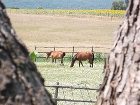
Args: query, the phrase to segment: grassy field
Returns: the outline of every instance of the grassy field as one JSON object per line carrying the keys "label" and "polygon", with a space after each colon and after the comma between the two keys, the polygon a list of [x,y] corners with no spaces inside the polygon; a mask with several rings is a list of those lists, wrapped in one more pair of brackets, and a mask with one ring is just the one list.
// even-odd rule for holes
{"label": "grassy field", "polygon": [[[81,87],[86,87],[98,89],[99,87],[99,83],[100,85],[103,78],[103,64],[104,66],[103,59],[104,55],[100,53],[96,53],[95,56],[94,63],[94,67],[92,68],[89,67],[89,63],[86,61],[83,62],[84,67],[79,67],[78,62],[76,62],[74,67],[70,68],[71,60],[71,53],[70,55],[66,55],[66,58],[64,58],[64,66],[60,64],[60,60],[57,60],[57,63],[52,63],[50,57],[46,62],[46,59],[41,58],[37,58],[36,60],[36,64],[38,68],[38,69],[45,80],[45,85],[56,85],[57,81],[58,83],[59,81],[60,85],[68,86]],[[92,100],[96,100],[96,97],[98,93],[95,91],[90,91],[92,90],[86,91],[88,90],[82,90],[66,89],[62,88],[64,89],[59,89],[59,93],[58,98],[63,99],[63,98],[66,99],[85,100],[89,101]],[[94,105],[91,103],[80,103],[74,102],[76,103],[64,102],[59,102],[58,105]],[[54,98],[55,90],[54,88],[47,88],[53,96]],[[39,56],[42,56],[40,53]]]}
{"label": "grassy field", "polygon": [[[103,17],[97,16],[91,17],[87,15],[89,14],[84,14],[84,16],[79,15],[75,16],[67,16],[63,14],[62,14],[58,16],[44,13],[42,14],[31,13],[27,13],[27,11],[22,12],[16,11],[12,12],[8,9],[8,15],[9,15],[17,33],[26,45],[31,52],[32,50],[33,52],[35,44],[37,46],[60,46],[64,47],[71,46],[85,46],[111,47],[113,42],[114,34],[113,34],[116,29],[117,31],[117,28],[121,20],[121,19],[117,18]],[[58,62],[57,64],[53,64],[50,62],[36,62],[37,67],[40,72],[44,78],[45,80],[45,84],[48,85],[53,85],[57,83],[58,81],[62,84],[67,85],[65,84],[76,86],[83,86],[85,85],[91,87],[98,88],[103,78],[102,69],[103,71],[103,62],[95,62],[93,68],[90,68],[88,63],[84,62],[84,67],[79,68],[77,63],[76,62],[75,67],[71,68],[69,67],[70,65],[70,61],[64,61],[65,66],[61,66]],[[77,95],[73,97],[75,98],[80,98],[81,96],[76,92]],[[90,96],[96,98],[97,93],[95,93]],[[69,105],[71,104],[65,103],[60,103],[60,105]],[[85,104],[78,104],[72,104],[75,105],[86,105]],[[99,50],[94,49],[95,52]],[[66,96],[70,97],[70,94]],[[109,51],[108,49],[107,52]]]}
{"label": "grassy field", "polygon": [[84,84],[88,85],[92,83],[93,83],[94,87],[98,87],[99,83],[101,82],[103,66],[103,63],[96,63],[94,66],[94,68],[90,68],[89,66],[90,65],[85,62],[82,63],[84,63],[84,67],[80,67],[79,69],[78,63],[75,63],[75,66],[72,68],[70,68],[70,62],[65,62],[65,65],[63,66],[58,63],[54,64],[52,64],[51,62],[47,63],[49,62],[45,62],[41,63],[43,62],[38,63],[40,62],[36,63],[38,68],[42,75],[45,79],[45,83],[46,85],[49,84],[56,84],[57,81],[58,83],[58,81],[63,84]]}
{"label": "grassy field", "polygon": [[[44,78],[45,80],[45,85],[56,85],[57,81],[58,83],[59,81],[60,85],[68,86],[81,87],[86,87],[98,89],[99,87],[99,83],[100,85],[103,78],[103,64],[104,66],[103,59],[104,55],[100,53],[101,54],[97,53],[95,55],[94,63],[94,67],[92,68],[89,67],[89,63],[87,61],[83,61],[83,63],[84,67],[79,67],[78,62],[76,62],[74,67],[71,68],[70,66],[71,62],[71,55],[66,55],[66,58],[64,58],[64,66],[60,64],[60,62],[61,61],[57,60],[57,63],[52,63],[50,57],[46,62],[46,59],[38,58],[36,60],[36,64],[40,72]],[[66,99],[85,100],[89,100],[88,101],[92,100],[96,100],[96,97],[98,93],[95,91],[80,90],[68,89],[59,89],[59,93],[58,98],[63,99],[63,98]],[[59,102],[58,105],[94,105],[91,103],[81,103]],[[54,98],[55,90],[54,88],[53,88],[47,88],[53,95]]]}
{"label": "grassy field", "polygon": [[85,17],[66,16],[62,14],[63,15],[56,16],[44,14],[38,14],[40,15],[34,14],[30,14],[15,12],[8,12],[9,15],[18,35],[26,44],[29,49],[32,50],[35,45],[42,46],[93,46],[110,47],[112,43],[114,36],[114,32],[117,28],[120,22],[120,19],[114,19],[112,21],[110,17],[89,17],[86,15],[84,15]]}
{"label": "grassy field", "polygon": [[[93,68],[90,68],[88,63],[85,61],[84,63],[83,61],[84,67],[78,67],[78,62],[76,62],[74,67],[72,68],[70,68],[70,62],[65,61],[64,64],[64,66],[60,65],[60,62],[55,63],[53,64],[49,61],[47,62],[36,62],[38,68],[40,72],[44,78],[45,80],[45,84],[48,85],[55,85],[59,80],[60,85],[64,85],[80,87],[87,86],[85,87],[95,88],[99,88],[99,84],[100,84],[103,78],[102,69],[103,71],[103,62],[95,62]],[[59,95],[58,97],[62,99],[62,98],[69,99],[86,100],[90,100],[89,97],[93,100],[96,100],[97,92],[95,91],[77,90],[67,89],[63,89],[59,90]],[[90,103],[75,103],[63,102],[59,102],[59,105],[94,105]],[[52,94],[54,94],[54,90],[53,89],[47,88]],[[83,93],[83,97],[82,95]]]}

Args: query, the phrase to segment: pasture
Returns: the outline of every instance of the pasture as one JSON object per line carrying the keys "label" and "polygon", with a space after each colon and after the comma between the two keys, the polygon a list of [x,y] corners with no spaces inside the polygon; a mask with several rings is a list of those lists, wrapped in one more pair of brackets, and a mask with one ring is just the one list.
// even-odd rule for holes
{"label": "pasture", "polygon": [[[87,15],[89,14],[84,14],[84,16],[79,15],[73,16],[64,15],[64,12],[63,14],[59,14],[59,16],[50,14],[38,14],[25,12],[13,11],[8,10],[8,14],[10,17],[14,27],[18,35],[23,41],[26,45],[29,50],[30,51],[34,51],[34,46],[60,46],[67,47],[78,46],[76,47],[82,46],[105,47],[109,48],[112,46],[114,37],[114,33],[118,26],[120,22],[120,19],[118,18],[111,19],[110,17],[90,16]],[[97,62],[96,60],[94,63],[93,68],[89,68],[89,63],[83,61],[84,67],[78,67],[78,63],[76,63],[74,67],[70,68],[70,62],[71,58],[68,60],[64,59],[64,66],[60,65],[60,62],[52,65],[51,61],[39,61],[35,62],[39,71],[45,80],[45,85],[53,85],[57,82],[59,81],[61,85],[65,85],[80,86],[85,86],[85,85],[89,87],[98,88],[103,78],[103,73],[102,75],[103,67],[103,61]],[[82,97],[76,91],[77,95],[73,97],[74,99]],[[83,103],[84,104],[79,103],[75,103],[71,105],[86,105]],[[96,93],[95,93],[90,96],[96,98]],[[108,48],[107,50],[103,50],[100,52],[109,52]],[[101,50],[97,49],[94,49],[95,52],[99,52]],[[71,104],[65,103],[59,105],[69,105]],[[66,91],[65,95],[66,94],[70,97]],[[70,49],[66,49],[67,52]],[[43,51],[48,51],[47,49]],[[78,49],[81,50],[85,50],[83,49]],[[90,104],[85,104],[88,105],[92,105]],[[50,92],[52,93],[51,89]]]}
{"label": "pasture", "polygon": [[[87,62],[89,61],[83,61],[83,63],[84,67],[79,67],[79,63],[80,62],[76,61],[74,67],[70,67],[71,61],[71,55],[65,55],[68,57],[64,57],[64,67],[60,62],[60,58],[56,63],[52,63],[51,58],[49,58],[46,62],[46,59],[38,58],[36,62],[35,62],[39,70],[45,79],[46,85],[49,83],[50,84],[54,84],[59,81],[60,83],[65,84],[79,84],[88,85],[95,82],[94,87],[96,83],[97,85],[95,86],[99,86],[98,85],[101,81],[103,69],[103,64],[104,64],[102,59],[97,56],[99,55],[95,55],[95,60],[93,66],[93,68],[89,67],[91,65]],[[100,59],[102,60],[99,60]]]}
{"label": "pasture", "polygon": [[64,66],[60,65],[60,63],[53,64],[50,62],[38,62],[36,63],[38,68],[42,75],[45,79],[45,83],[46,85],[49,84],[56,84],[57,81],[58,83],[58,81],[63,84],[73,84],[78,85],[76,84],[83,85],[81,84],[86,85],[84,84],[88,85],[92,85],[90,84],[93,83],[94,87],[98,87],[99,83],[101,83],[102,78],[103,64],[104,63],[95,63],[93,68],[91,68],[88,66],[90,65],[85,62],[83,62],[84,66],[79,68],[78,63],[76,63],[74,67],[70,68],[70,62],[66,62],[63,64],[65,64]]}
{"label": "pasture", "polygon": [[[89,63],[86,62],[88,61],[83,62],[84,66],[85,67],[80,67],[78,66],[78,62],[76,62],[74,67],[70,68],[70,61],[66,59],[64,59],[64,66],[60,65],[60,61],[55,64],[54,62],[53,65],[51,61],[43,62],[36,62],[36,64],[40,72],[45,80],[45,85],[56,85],[56,81],[57,83],[59,80],[60,85],[74,86],[79,87],[86,87],[98,89],[101,82],[103,78],[102,69],[103,71],[103,62],[95,62],[93,68],[89,67]],[[90,99],[95,100],[96,100],[97,93],[96,91],[76,90],[69,89],[65,89],[61,88],[63,89],[59,90],[59,95],[57,96],[61,99],[67,99],[84,100],[89,100],[90,102]],[[93,103],[69,102],[60,102],[62,101],[58,102],[58,105],[93,105]],[[54,97],[55,92],[56,91],[51,88],[47,88],[53,95]]]}
{"label": "pasture", "polygon": [[[46,86],[51,85],[56,85],[57,81],[58,83],[59,81],[60,85],[65,86],[84,87],[98,89],[101,82],[103,78],[103,67],[104,63],[103,62],[104,54],[100,53],[95,53],[95,57],[94,61],[93,68],[89,67],[90,66],[88,62],[89,61],[83,61],[83,63],[84,67],[79,67],[79,63],[77,60],[76,62],[74,66],[75,67],[70,67],[71,63],[72,53],[66,53],[66,55],[64,58],[64,67],[60,62],[58,59],[56,63],[52,63],[52,62],[51,58],[50,58],[46,60],[45,55],[47,58],[47,55],[42,53],[37,55],[39,56],[38,57],[35,62],[41,74],[45,80],[45,84]],[[95,89],[95,91],[87,90],[83,90],[67,89],[61,88],[63,89],[59,89],[59,93],[58,98],[61,99],[68,99],[72,100],[72,99],[76,100],[80,100],[95,101],[96,99],[97,93]],[[73,102],[65,102],[60,101],[59,103],[58,101],[58,105],[93,105],[93,103],[89,103]],[[53,98],[55,95],[55,91],[57,91],[53,88],[46,88],[53,94]]]}

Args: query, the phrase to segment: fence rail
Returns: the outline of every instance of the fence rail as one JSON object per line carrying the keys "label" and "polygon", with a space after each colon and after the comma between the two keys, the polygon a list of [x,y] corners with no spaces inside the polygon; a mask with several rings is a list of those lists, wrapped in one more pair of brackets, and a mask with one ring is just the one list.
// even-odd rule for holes
{"label": "fence rail", "polygon": [[54,46],[52,47],[40,46],[35,46],[35,50],[38,48],[55,48],[53,49],[58,48],[102,48],[111,49],[108,47],[99,47],[95,46],[97,47],[91,46],[87,47],[83,46],[77,47],[74,46],[70,47],[60,47],[62,46],[58,47]]}
{"label": "fence rail", "polygon": [[81,100],[77,100],[65,99],[55,99],[58,101],[62,101],[75,102],[84,102],[91,103],[95,103],[97,101],[89,101]]}
{"label": "fence rail", "polygon": [[[56,46],[52,47],[39,46],[35,46],[34,49],[36,51],[39,53],[45,53],[50,51],[45,49],[52,49],[50,50],[53,51],[51,50],[56,51],[56,49],[62,49],[60,50],[64,49],[68,49],[71,51],[64,51],[67,53],[77,53],[78,52],[77,49],[90,49],[87,51],[91,50],[89,51],[95,52],[99,52],[94,49],[103,49],[110,50],[110,48],[108,47],[92,47],[94,46],[89,47],[91,46],[87,47],[82,46],[80,47],[74,47],[76,46],[68,47],[54,47]],[[40,51],[40,49],[44,49],[46,50],[44,51]]]}
{"label": "fence rail", "polygon": [[91,90],[97,90],[99,89],[92,88],[80,87],[68,86],[64,86],[57,84],[59,85],[49,85],[45,87],[59,88],[67,88],[74,89],[78,89]]}
{"label": "fence rail", "polygon": [[[70,57],[73,57],[75,53],[79,52],[80,51],[82,50],[77,51],[77,49],[88,49],[88,51],[91,51],[97,53],[102,53],[95,50],[93,50],[97,48],[98,49],[108,49],[108,50],[111,48],[103,47],[95,47],[91,46],[87,47],[82,46],[78,47],[72,46],[74,47],[65,47],[59,46],[61,47],[54,47],[56,46],[52,47],[40,46],[35,46],[34,48],[36,52],[38,52],[40,54],[45,54],[49,52],[50,52],[49,50],[51,49],[51,51],[57,51],[56,50],[56,49],[59,50],[61,49],[63,51],[63,49],[67,49],[67,51],[64,51],[66,53],[70,55],[72,56]],[[46,55],[42,55],[44,56],[39,56],[36,58],[46,58]],[[69,56],[65,56],[64,58],[69,58]],[[103,54],[102,52],[103,55],[108,54],[104,52]],[[39,50],[42,49],[43,49],[43,51]],[[47,48],[48,50],[46,50]]]}
{"label": "fence rail", "polygon": [[56,105],[58,105],[58,102],[61,102],[59,101],[64,102],[71,102],[86,103],[95,103],[96,101],[92,99],[90,99],[90,95],[88,100],[83,100],[85,99],[81,100],[83,99],[73,99],[61,98],[57,97],[59,96],[59,90],[62,89],[68,89],[79,90],[83,90],[90,91],[88,90],[92,91],[96,91],[97,93],[98,89],[94,88],[85,87],[81,87],[69,86],[60,85],[58,81],[57,84],[58,85],[49,85],[45,87],[52,88],[54,89],[54,98],[53,98],[55,102]]}

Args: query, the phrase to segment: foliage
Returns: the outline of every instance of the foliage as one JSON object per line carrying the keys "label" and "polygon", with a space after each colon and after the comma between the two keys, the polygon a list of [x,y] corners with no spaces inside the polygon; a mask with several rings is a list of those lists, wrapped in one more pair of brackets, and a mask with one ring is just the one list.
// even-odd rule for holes
{"label": "foliage", "polygon": [[94,61],[97,62],[102,62],[104,59],[104,54],[100,52],[96,52],[95,55]]}
{"label": "foliage", "polygon": [[126,5],[124,1],[119,1],[117,0],[113,2],[112,5],[111,9],[114,10],[125,10],[127,6]]}
{"label": "foliage", "polygon": [[125,0],[126,7],[127,5],[128,7],[129,0]]}
{"label": "foliage", "polygon": [[37,7],[37,9],[45,9],[42,7]]}
{"label": "foliage", "polygon": [[21,8],[15,7],[7,7],[10,9],[19,9]]}
{"label": "foliage", "polygon": [[37,53],[36,55],[35,51],[34,51],[30,53],[29,56],[32,61],[35,62],[35,61],[37,57]]}

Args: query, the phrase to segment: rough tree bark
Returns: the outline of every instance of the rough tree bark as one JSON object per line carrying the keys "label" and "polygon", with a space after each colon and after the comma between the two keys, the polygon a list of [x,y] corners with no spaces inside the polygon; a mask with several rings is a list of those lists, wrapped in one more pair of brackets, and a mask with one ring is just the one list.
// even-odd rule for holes
{"label": "rough tree bark", "polygon": [[100,92],[98,98],[97,105],[140,105],[140,0],[130,0],[126,15],[123,22],[119,27],[114,45],[112,49],[108,58],[108,66],[104,69],[106,69],[106,71],[103,83],[100,89]]}
{"label": "rough tree bark", "polygon": [[13,28],[12,27],[10,20],[7,15],[5,8],[5,7],[0,0],[0,105],[54,105],[53,100],[52,102],[51,96],[47,91],[44,86],[44,81],[40,74],[37,70],[36,66],[32,63],[28,56],[29,54],[25,46],[17,39],[16,34]]}

